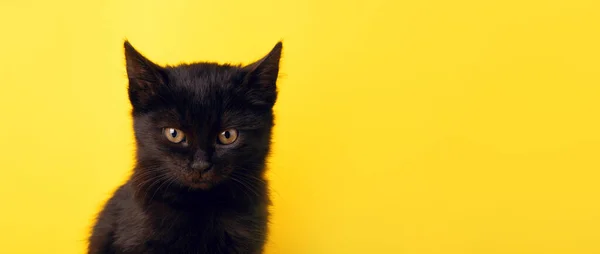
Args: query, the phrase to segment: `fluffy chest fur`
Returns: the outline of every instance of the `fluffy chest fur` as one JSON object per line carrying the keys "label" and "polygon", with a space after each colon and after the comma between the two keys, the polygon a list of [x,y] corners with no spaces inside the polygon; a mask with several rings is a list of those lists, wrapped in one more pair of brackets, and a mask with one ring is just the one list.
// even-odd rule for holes
{"label": "fluffy chest fur", "polygon": [[115,203],[120,206],[115,210],[118,221],[115,231],[114,248],[115,253],[261,253],[263,243],[266,237],[267,209],[266,203],[258,202],[253,206],[238,209],[213,206],[203,208],[199,207],[184,209],[177,209],[159,200],[148,205],[145,209],[141,206],[137,205],[130,186],[125,185],[118,192],[117,198],[123,198]]}

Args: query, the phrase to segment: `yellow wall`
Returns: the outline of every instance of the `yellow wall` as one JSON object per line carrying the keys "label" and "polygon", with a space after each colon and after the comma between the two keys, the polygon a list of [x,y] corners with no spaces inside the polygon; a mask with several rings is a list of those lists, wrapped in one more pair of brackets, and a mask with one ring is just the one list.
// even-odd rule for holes
{"label": "yellow wall", "polygon": [[270,175],[275,207],[268,253],[296,254],[341,253],[471,254],[514,253],[600,253],[600,19],[600,3],[595,0],[493,0],[458,0],[280,1],[276,0],[228,1],[23,1],[0,2],[0,253],[82,253],[91,220],[111,191],[129,175],[133,149],[122,47],[123,38],[128,38],[139,50],[160,64],[200,60],[251,62],[266,53],[279,38],[284,40],[280,101],[276,107],[278,118]]}

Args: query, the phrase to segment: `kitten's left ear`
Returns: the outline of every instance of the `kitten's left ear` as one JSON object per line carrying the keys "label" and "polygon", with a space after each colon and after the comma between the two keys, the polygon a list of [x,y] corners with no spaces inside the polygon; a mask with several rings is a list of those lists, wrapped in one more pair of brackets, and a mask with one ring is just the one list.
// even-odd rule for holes
{"label": "kitten's left ear", "polygon": [[244,85],[250,87],[250,93],[249,95],[254,103],[261,104],[267,104],[274,105],[277,95],[276,83],[279,72],[279,64],[281,56],[282,47],[282,43],[280,40],[274,47],[265,57],[242,68],[248,73],[246,75]]}

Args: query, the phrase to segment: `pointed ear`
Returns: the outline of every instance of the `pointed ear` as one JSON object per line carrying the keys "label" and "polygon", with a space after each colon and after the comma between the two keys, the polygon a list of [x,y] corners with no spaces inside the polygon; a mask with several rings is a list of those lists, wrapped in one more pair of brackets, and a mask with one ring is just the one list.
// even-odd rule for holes
{"label": "pointed ear", "polygon": [[274,47],[265,57],[253,63],[243,67],[246,73],[244,85],[248,87],[250,91],[248,95],[252,101],[258,104],[267,104],[274,105],[277,95],[276,83],[279,72],[279,64],[281,56],[282,47],[282,43],[280,40]]}
{"label": "pointed ear", "polygon": [[160,86],[166,84],[166,75],[161,67],[153,63],[141,54],[126,40],[124,43],[127,73],[129,81],[129,98],[132,105],[136,110],[143,110],[147,108],[157,96],[157,92]]}

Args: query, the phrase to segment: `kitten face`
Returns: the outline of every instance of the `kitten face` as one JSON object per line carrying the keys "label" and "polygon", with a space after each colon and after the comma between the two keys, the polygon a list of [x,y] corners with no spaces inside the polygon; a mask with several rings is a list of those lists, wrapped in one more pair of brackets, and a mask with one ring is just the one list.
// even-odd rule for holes
{"label": "kitten face", "polygon": [[129,84],[129,96],[133,108],[134,128],[137,145],[137,175],[143,178],[161,179],[165,184],[174,184],[190,188],[207,190],[227,181],[244,181],[239,178],[256,178],[261,176],[269,149],[273,119],[272,107],[276,99],[276,85],[281,47],[281,42],[264,58],[245,67],[210,63],[187,64],[171,67],[161,67],[149,61],[126,42],[125,46]]}

